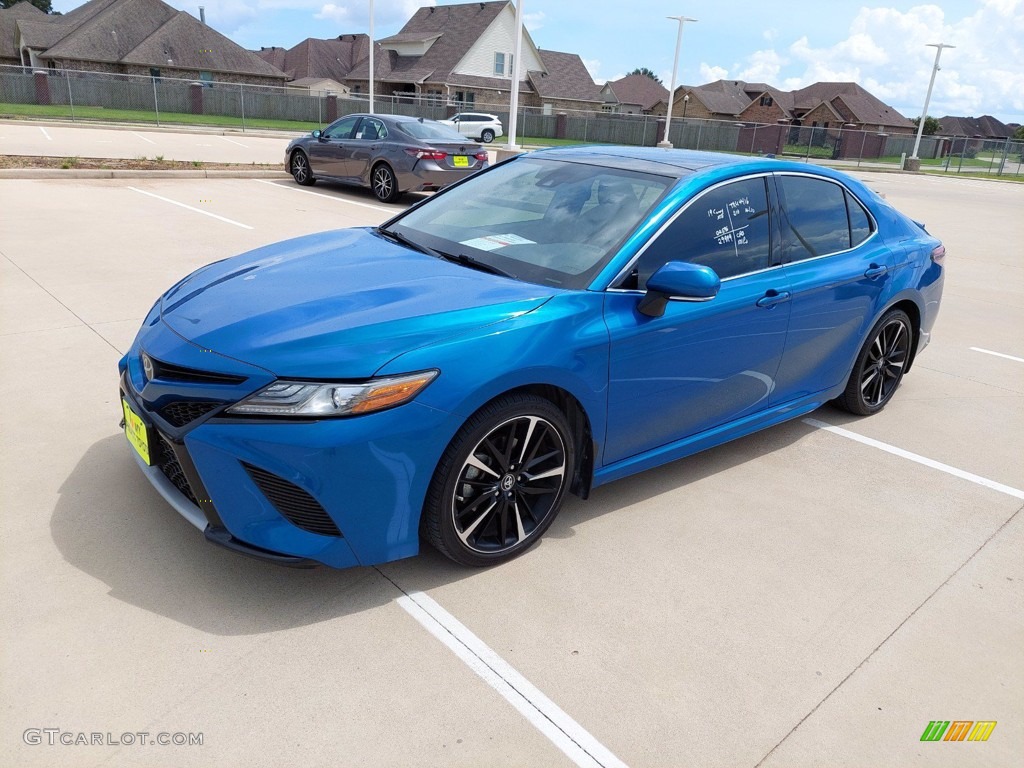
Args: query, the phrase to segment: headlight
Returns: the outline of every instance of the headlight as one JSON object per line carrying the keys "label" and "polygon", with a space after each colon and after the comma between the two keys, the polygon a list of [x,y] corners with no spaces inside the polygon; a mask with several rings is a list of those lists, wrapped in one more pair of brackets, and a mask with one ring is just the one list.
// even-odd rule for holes
{"label": "headlight", "polygon": [[403,404],[413,399],[439,374],[437,370],[412,374],[376,378],[364,383],[350,384],[289,381],[277,381],[228,409],[229,413],[241,415],[332,417],[366,414]]}

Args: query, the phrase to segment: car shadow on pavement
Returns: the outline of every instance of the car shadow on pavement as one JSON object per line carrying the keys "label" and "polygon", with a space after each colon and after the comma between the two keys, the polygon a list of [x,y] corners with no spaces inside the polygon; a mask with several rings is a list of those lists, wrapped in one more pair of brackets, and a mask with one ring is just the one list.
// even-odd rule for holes
{"label": "car shadow on pavement", "polygon": [[109,596],[212,634],[223,635],[259,634],[316,623],[387,604],[399,593],[374,568],[333,569],[329,568],[295,569],[262,562],[211,545],[199,531],[178,515],[157,493],[136,466],[123,435],[118,433],[92,444],[63,483],[50,523],[52,539],[67,562],[109,586]]}
{"label": "car shadow on pavement", "polygon": [[[607,514],[623,514],[622,525],[642,524],[637,517],[645,514],[644,503],[664,494],[677,491],[774,452],[783,450],[814,432],[814,428],[796,421],[791,421],[691,456],[611,483],[594,490],[586,501],[570,496],[556,519],[540,541],[530,551],[543,548],[549,539],[567,539],[575,536],[575,528]],[[428,545],[424,545],[418,557],[382,565],[381,570],[407,591],[432,589],[466,577],[467,570],[451,562]],[[749,500],[751,505],[759,505],[759,498],[753,495]],[[686,506],[680,505],[679,515],[687,514]],[[476,569],[467,572],[472,576]],[[521,557],[530,557],[528,552]]]}
{"label": "car shadow on pavement", "polygon": [[[213,546],[161,498],[138,469],[121,434],[113,434],[92,444],[63,483],[51,520],[51,536],[66,562],[108,585],[110,597],[216,635],[253,635],[308,625],[349,615],[390,603],[404,591],[424,590],[470,578],[478,571],[453,564],[426,544],[418,557],[380,567],[293,569],[254,560]],[[599,488],[586,503],[572,497],[544,537],[571,538],[575,527],[606,514],[620,512],[667,492],[675,491],[792,444],[814,430],[793,422]],[[631,509],[632,520],[644,511]]]}

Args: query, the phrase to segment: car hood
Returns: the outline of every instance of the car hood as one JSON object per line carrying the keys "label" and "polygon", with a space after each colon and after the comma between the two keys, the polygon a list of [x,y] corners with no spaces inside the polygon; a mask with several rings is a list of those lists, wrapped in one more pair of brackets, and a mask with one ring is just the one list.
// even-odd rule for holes
{"label": "car hood", "polygon": [[172,288],[162,299],[161,314],[164,323],[179,335],[199,346],[269,370],[280,377],[343,379],[369,377],[394,357],[412,350],[529,312],[543,304],[557,290],[480,272],[398,245],[367,229],[347,229],[307,236],[269,246],[207,266]]}

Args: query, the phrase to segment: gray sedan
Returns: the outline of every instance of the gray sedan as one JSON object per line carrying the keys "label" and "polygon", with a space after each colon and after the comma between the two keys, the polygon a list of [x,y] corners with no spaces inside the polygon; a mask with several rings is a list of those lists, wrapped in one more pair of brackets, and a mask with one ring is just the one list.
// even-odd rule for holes
{"label": "gray sedan", "polygon": [[383,202],[394,202],[403,192],[437,190],[488,166],[487,151],[449,127],[437,122],[414,117],[353,114],[340,118],[322,131],[318,130],[290,142],[285,153],[285,166],[299,185],[311,185],[320,180],[370,187],[377,198]]}

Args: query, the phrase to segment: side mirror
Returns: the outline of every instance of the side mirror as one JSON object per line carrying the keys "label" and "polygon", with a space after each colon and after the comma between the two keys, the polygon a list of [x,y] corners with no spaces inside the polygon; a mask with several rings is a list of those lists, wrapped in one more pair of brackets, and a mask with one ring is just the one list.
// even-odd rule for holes
{"label": "side mirror", "polygon": [[647,281],[646,293],[637,308],[640,313],[652,317],[659,317],[663,315],[669,298],[675,298],[693,301],[705,301],[713,299],[718,293],[721,283],[720,279],[711,267],[684,262],[668,262],[655,272]]}
{"label": "side mirror", "polygon": [[311,134],[313,138],[320,139],[322,135],[322,134],[321,130],[317,129],[313,130]]}

